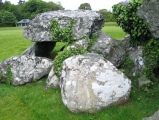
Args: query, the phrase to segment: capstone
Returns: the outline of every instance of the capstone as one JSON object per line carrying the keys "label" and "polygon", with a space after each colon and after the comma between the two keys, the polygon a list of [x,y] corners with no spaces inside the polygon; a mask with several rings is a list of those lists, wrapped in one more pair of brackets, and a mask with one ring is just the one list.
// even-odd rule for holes
{"label": "capstone", "polygon": [[[49,29],[49,25],[51,24],[52,19],[53,19],[57,20],[60,25],[61,28],[65,28],[67,24],[69,24],[72,19],[76,20],[76,22],[73,27],[73,38],[75,39],[79,39],[83,37],[87,37],[89,38],[91,34],[100,32],[104,24],[104,19],[100,13],[96,11],[86,10],[78,10],[74,11],[68,10],[59,10],[57,11],[52,11],[39,14],[33,19],[31,21],[28,25],[29,26],[24,27],[23,36],[32,41],[37,42],[48,41],[52,41],[52,33]],[[56,40],[59,41],[61,40]]]}

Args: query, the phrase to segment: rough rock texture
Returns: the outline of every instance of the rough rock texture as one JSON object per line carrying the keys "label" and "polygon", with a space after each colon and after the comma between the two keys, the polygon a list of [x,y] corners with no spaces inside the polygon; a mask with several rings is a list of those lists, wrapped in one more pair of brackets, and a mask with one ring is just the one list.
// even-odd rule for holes
{"label": "rough rock texture", "polygon": [[120,40],[123,47],[126,51],[127,52],[129,50],[130,46],[130,39],[131,39],[129,35],[126,36]]}
{"label": "rough rock texture", "polygon": [[22,55],[26,55],[35,56],[35,49],[36,43],[33,44],[26,49],[22,54]]}
{"label": "rough rock texture", "polygon": [[145,22],[148,23],[149,27],[150,25],[150,30],[153,36],[158,39],[159,37],[159,28],[158,30],[159,26],[159,21],[158,23],[159,17],[159,13],[158,15],[159,11],[159,0],[144,0],[144,1],[141,7],[138,11],[137,14],[143,19],[144,19]]}
{"label": "rough rock texture", "polygon": [[27,27],[25,27],[23,32],[23,36],[31,40],[32,41],[52,41],[52,35],[51,31],[48,30],[48,28],[50,24],[52,19],[56,19],[60,25],[61,28],[63,28],[73,19],[77,20],[73,28],[73,33],[74,39],[78,39],[83,37],[84,36],[88,37],[94,32],[98,33],[100,31],[104,24],[104,20],[102,16],[99,12],[87,10],[79,10],[75,11],[65,10],[60,10],[58,11],[52,11],[39,14],[29,23]]}
{"label": "rough rock texture", "polygon": [[108,60],[115,66],[117,67],[121,65],[124,61],[126,56],[126,50],[129,45],[127,41],[129,40],[129,37],[126,37],[121,40],[122,41],[116,40],[112,38],[108,35],[104,33],[101,33],[101,34],[97,40],[97,41],[92,48],[92,52],[104,55],[107,59]]}
{"label": "rough rock texture", "polygon": [[77,41],[72,45],[67,47],[67,49],[74,48],[82,48],[87,49],[88,45],[88,41],[84,39]]}
{"label": "rough rock texture", "polygon": [[155,112],[153,116],[147,118],[141,119],[144,120],[159,120],[159,110],[156,112]]}
{"label": "rough rock texture", "polygon": [[54,68],[52,67],[50,72],[46,81],[46,88],[45,86],[46,89],[50,88],[54,88],[55,89],[59,87],[59,81],[60,81],[58,77],[56,76],[54,72]]}
{"label": "rough rock texture", "polygon": [[5,82],[7,77],[6,75],[7,73],[7,67],[9,66],[11,69],[12,74],[12,78],[13,78],[11,82],[14,85],[20,85],[37,80],[46,75],[49,73],[52,66],[52,61],[50,59],[38,57],[32,56],[21,55],[23,56],[13,57],[8,59],[4,61],[0,64],[0,72],[2,75],[1,82]]}
{"label": "rough rock texture", "polygon": [[65,60],[60,79],[60,84],[62,96],[62,99],[64,103],[68,108],[70,111],[75,112],[88,112],[93,113],[112,104],[122,104],[126,102],[128,100],[131,86],[131,82],[128,78],[124,76],[124,74],[117,70],[117,68],[113,66],[113,64],[108,61],[105,61],[104,58],[97,54],[90,53],[92,54],[90,54],[74,56]]}
{"label": "rough rock texture", "polygon": [[140,75],[143,71],[144,67],[144,59],[142,55],[142,48],[143,47],[139,46],[135,48],[130,48],[128,52],[130,58],[133,60],[134,64],[132,67],[132,72],[135,76],[136,73],[140,73]]}

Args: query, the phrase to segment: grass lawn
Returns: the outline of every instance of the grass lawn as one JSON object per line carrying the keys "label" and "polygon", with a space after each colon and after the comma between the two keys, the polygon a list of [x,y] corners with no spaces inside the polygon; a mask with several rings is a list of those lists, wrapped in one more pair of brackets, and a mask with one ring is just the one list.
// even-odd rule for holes
{"label": "grass lawn", "polygon": [[122,28],[118,27],[116,23],[112,22],[107,22],[109,23],[105,23],[105,25],[102,29],[102,31],[106,33],[112,37],[113,38],[117,40],[121,40],[123,37],[127,35],[125,32],[123,32]]}
{"label": "grass lawn", "polygon": [[8,27],[4,28],[0,28],[0,61],[1,61],[14,55],[14,56],[19,55],[29,46],[33,43],[32,42],[26,39],[22,36],[22,28],[20,27],[14,28],[16,27]]}
{"label": "grass lawn", "polygon": [[[99,112],[93,114],[85,113],[79,113],[75,114],[70,112],[64,105],[61,99],[60,89],[55,90],[51,89],[47,90],[44,90],[46,77],[43,77],[40,81],[22,86],[17,86],[17,87],[0,83],[0,120],[140,120],[145,117],[149,116],[159,109],[159,86],[156,85],[149,93],[145,93],[141,91],[137,90],[132,90],[130,97],[130,101],[126,104],[122,106],[112,106]],[[0,61],[1,61],[12,56],[19,55],[30,45],[33,43],[22,37],[22,28],[0,28]],[[102,30],[117,39],[120,39],[126,35],[121,29],[113,25],[109,25],[105,27]],[[58,43],[59,48],[64,44]]]}

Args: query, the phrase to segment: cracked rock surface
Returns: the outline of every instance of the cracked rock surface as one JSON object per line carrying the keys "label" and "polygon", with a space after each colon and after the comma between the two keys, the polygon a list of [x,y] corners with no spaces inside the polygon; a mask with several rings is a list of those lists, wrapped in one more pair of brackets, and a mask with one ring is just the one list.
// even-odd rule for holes
{"label": "cracked rock surface", "polygon": [[50,72],[52,65],[52,60],[45,58],[32,56],[22,55],[23,56],[12,57],[4,61],[0,64],[0,72],[2,75],[1,79],[0,80],[1,82],[5,82],[7,77],[7,67],[10,67],[11,69],[12,75],[12,79],[11,83],[14,85],[22,85],[26,83],[33,82],[31,81],[37,80],[46,75]]}
{"label": "cracked rock surface", "polygon": [[75,112],[86,112],[93,113],[102,109],[103,108],[107,107],[112,104],[122,104],[126,102],[129,98],[130,91],[131,87],[131,81],[122,73],[111,63],[110,62],[105,60],[104,58],[97,54],[92,53],[90,54],[73,56],[65,60],[60,79],[60,84],[62,96],[62,99],[64,103],[68,108],[70,111]]}

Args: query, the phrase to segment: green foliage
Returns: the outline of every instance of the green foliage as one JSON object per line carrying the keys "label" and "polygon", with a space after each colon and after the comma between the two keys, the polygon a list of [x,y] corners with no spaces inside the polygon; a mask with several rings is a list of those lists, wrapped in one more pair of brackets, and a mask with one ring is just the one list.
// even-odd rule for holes
{"label": "green foliage", "polygon": [[3,3],[1,1],[0,3],[0,11],[2,8]]}
{"label": "green foliage", "polygon": [[68,25],[64,28],[60,28],[60,26],[57,20],[53,19],[52,22],[49,27],[49,30],[52,31],[52,41],[58,41],[65,42],[69,44],[72,44],[74,41],[73,37],[73,33],[72,28],[76,21],[74,19],[69,22],[71,23],[67,24]]}
{"label": "green foliage", "polygon": [[0,12],[0,24],[2,24],[2,12]]}
{"label": "green foliage", "polygon": [[11,67],[9,66],[7,66],[6,77],[6,84],[11,84],[12,78],[13,77],[12,74]]}
{"label": "green foliage", "polygon": [[142,3],[142,0],[131,0],[130,2],[125,4],[121,3],[113,6],[113,13],[116,19],[117,23],[123,30],[129,34],[130,34],[131,39],[130,41],[132,45],[143,45],[143,55],[145,58],[145,66],[144,73],[147,78],[153,81],[158,81],[154,75],[159,73],[154,73],[154,70],[159,67],[159,41],[154,39],[151,34],[149,30],[149,26],[148,25],[144,23],[142,19],[138,17],[137,13],[136,13],[137,11],[140,7]]}
{"label": "green foliage", "polygon": [[[28,1],[22,4],[16,5],[10,3],[12,2],[8,1],[3,2],[5,3],[0,3],[0,13],[4,13],[2,12],[7,11],[13,13],[14,15],[17,19],[19,22],[22,19],[32,19],[39,13],[45,12],[48,11],[57,10],[61,10],[65,9],[60,5],[62,4],[58,4],[57,2],[57,4],[53,2],[45,2],[41,0],[28,0]],[[2,24],[0,20],[0,26],[4,26],[3,23]]]}
{"label": "green foliage", "polygon": [[50,2],[47,3],[47,5],[50,11],[53,10],[64,10],[64,9],[60,2],[55,3],[50,1]]}
{"label": "green foliage", "polygon": [[127,55],[124,62],[120,67],[120,69],[121,69],[123,73],[125,73],[126,76],[130,78],[134,75],[132,75],[132,70],[134,65],[134,61],[128,56],[130,55]]}
{"label": "green foliage", "polygon": [[2,23],[6,25],[7,26],[15,26],[16,20],[16,18],[14,14],[10,12],[6,11],[2,14],[1,22],[2,20]]}
{"label": "green foliage", "polygon": [[151,89],[154,87],[154,83],[152,81],[149,83],[145,84],[140,87],[140,90],[147,93],[150,93]]}
{"label": "green foliage", "polygon": [[132,41],[130,41],[132,45],[140,45],[145,43],[152,37],[147,24],[144,24],[143,20],[141,18],[140,19],[136,13],[137,11],[140,7],[142,3],[142,1],[140,0],[131,0],[130,2],[126,4],[126,3],[124,4],[120,3],[113,6],[113,12],[114,16],[116,19],[117,24],[121,27],[122,27],[123,30],[129,34],[130,34],[131,40]]}
{"label": "green foliage", "polygon": [[68,50],[66,49],[58,54],[55,58],[53,64],[54,62],[54,68],[55,74],[59,77],[60,77],[61,69],[62,71],[63,62],[64,60],[72,56],[78,55],[81,54],[85,54],[87,51],[85,49],[81,48],[71,48]]}
{"label": "green foliage", "polygon": [[102,14],[104,18],[105,22],[115,22],[115,20],[112,12],[107,10],[108,9],[101,9],[100,11],[99,9],[100,14]]}
{"label": "green foliage", "polygon": [[122,63],[122,67],[125,71],[126,72],[131,74],[133,74],[129,72],[131,72],[134,65],[134,61],[128,56],[130,55],[127,55],[125,60],[123,64]]}
{"label": "green foliage", "polygon": [[3,9],[7,11],[9,10],[11,3],[10,1],[5,1],[2,6],[2,10]]}
{"label": "green foliage", "polygon": [[143,50],[143,55],[146,56],[145,59],[145,64],[146,68],[144,69],[144,73],[147,78],[154,81],[156,80],[155,75],[153,71],[154,71],[154,69],[159,67],[159,40],[151,39],[145,46]]}
{"label": "green foliage", "polygon": [[61,6],[62,5],[56,4],[53,2],[48,2],[48,3],[41,0],[30,0],[26,2],[25,2],[23,6],[23,10],[25,18],[29,18],[30,19],[34,18],[36,14],[48,11],[55,10],[60,10],[64,8]]}
{"label": "green foliage", "polygon": [[0,73],[0,83],[3,77],[2,73]]}
{"label": "green foliage", "polygon": [[88,10],[92,10],[91,5],[88,3],[83,3],[77,8],[79,9]]}
{"label": "green foliage", "polygon": [[97,35],[96,34],[92,34],[91,36],[90,34],[90,38],[86,38],[87,42],[88,42],[88,46],[87,50],[90,51],[91,48],[95,43],[97,39]]}

